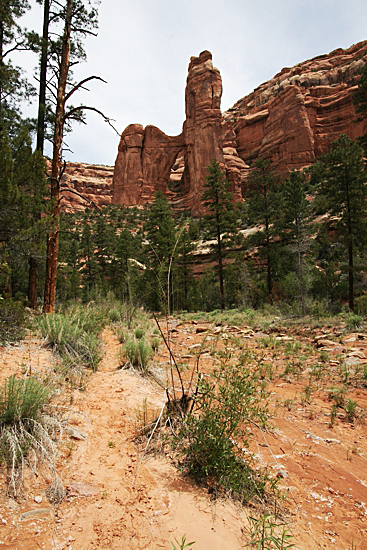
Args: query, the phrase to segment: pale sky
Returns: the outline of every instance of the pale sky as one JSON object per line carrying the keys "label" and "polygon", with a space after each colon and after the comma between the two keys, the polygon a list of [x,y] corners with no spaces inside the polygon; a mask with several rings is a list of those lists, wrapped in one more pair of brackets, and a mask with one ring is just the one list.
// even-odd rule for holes
{"label": "pale sky", "polygon": [[[223,83],[222,112],[262,83],[271,78],[284,67],[289,67],[318,55],[327,53],[339,47],[346,48],[367,38],[367,8],[365,0],[205,0],[102,0],[99,9],[99,26],[98,37],[89,37],[85,43],[88,59],[74,70],[75,76],[78,80],[91,75],[101,76],[108,83],[90,82],[89,91],[73,95],[73,105],[81,103],[96,107],[114,120],[119,133],[130,123],[153,124],[169,135],[179,135],[184,119],[185,84],[190,56],[198,56],[204,49],[212,52],[214,65],[220,70]],[[95,113],[87,113],[88,126],[75,124],[73,133],[67,136],[67,141],[73,153],[65,152],[65,158],[69,161],[113,165],[116,157],[119,138],[109,126]],[[26,27],[42,33],[42,7],[30,0],[33,7],[24,20]],[[24,53],[15,61],[28,67],[31,81],[38,61],[30,54]],[[36,103],[26,110],[28,116],[36,116],[37,107]],[[46,154],[52,150],[46,147]]]}

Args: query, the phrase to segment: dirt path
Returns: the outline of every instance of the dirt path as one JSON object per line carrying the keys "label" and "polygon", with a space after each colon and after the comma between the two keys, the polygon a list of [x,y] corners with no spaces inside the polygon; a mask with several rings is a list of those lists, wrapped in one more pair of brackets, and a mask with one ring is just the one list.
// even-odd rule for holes
{"label": "dirt path", "polygon": [[243,513],[230,503],[212,503],[204,491],[194,490],[164,458],[147,460],[139,455],[132,440],[137,412],[145,399],[154,407],[161,408],[163,393],[147,380],[127,371],[118,369],[118,341],[110,329],[104,329],[105,354],[98,372],[92,375],[85,393],[74,392],[74,401],[70,407],[69,426],[77,431],[75,435],[86,439],[73,440],[64,450],[64,457],[60,465],[59,472],[68,494],[59,507],[51,509],[44,496],[41,504],[34,503],[34,494],[43,490],[41,486],[34,490],[22,505],[14,504],[10,512],[5,505],[1,508],[2,519],[9,525],[14,521],[14,529],[8,529],[0,537],[5,548],[79,549],[147,549],[172,548],[169,541],[180,540],[185,533],[188,541],[195,540],[197,549],[232,550],[241,548],[241,529],[244,520]]}
{"label": "dirt path", "polygon": [[[67,413],[69,435],[62,444],[59,473],[68,492],[60,506],[51,506],[44,494],[50,480],[41,476],[27,478],[27,494],[25,500],[12,501],[2,492],[0,496],[0,544],[3,548],[59,550],[116,549],[173,549],[170,543],[186,534],[188,541],[195,541],[194,550],[238,550],[246,547],[242,536],[247,514],[230,503],[212,502],[205,491],[192,487],[166,459],[159,457],[148,459],[140,454],[132,439],[135,433],[137,410],[142,411],[144,399],[149,407],[160,410],[164,393],[156,384],[131,372],[119,369],[118,353],[119,344],[111,329],[104,329],[103,336],[105,353],[98,372],[92,374],[85,392],[72,391]],[[304,377],[278,377],[278,370],[283,371],[287,360],[285,352],[277,352],[277,359],[272,349],[263,345],[264,334],[233,327],[233,334],[270,362],[274,376],[269,403],[272,428],[267,434],[257,433],[251,448],[263,466],[268,466],[273,475],[279,474],[281,486],[288,495],[290,528],[298,550],[325,548],[344,550],[367,547],[367,431],[363,413],[357,423],[346,422],[340,409],[334,427],[330,428],[330,403],[326,389],[330,385],[329,374],[318,382],[309,401],[304,400],[305,389],[309,381],[307,362],[313,353],[309,344],[319,345],[315,335],[305,338],[309,355],[306,360]],[[17,347],[4,349],[1,353],[1,378],[31,368],[32,372],[45,371],[55,363],[51,353],[41,347],[39,341],[29,339]],[[328,340],[330,365],[336,363],[337,353],[360,358],[362,366],[367,352],[367,339],[364,335],[341,338],[332,335],[334,342]],[[195,351],[203,338],[194,326],[189,323],[177,327],[174,337],[175,353],[189,362],[195,360]],[[361,412],[367,409],[367,389],[351,390],[350,396],[358,401]],[[202,367],[213,364],[213,356],[208,352],[202,356]],[[154,359],[162,366],[168,359],[163,348]],[[200,328],[209,332],[208,342],[217,329],[208,326]],[[273,338],[286,339],[290,337],[281,333]]]}

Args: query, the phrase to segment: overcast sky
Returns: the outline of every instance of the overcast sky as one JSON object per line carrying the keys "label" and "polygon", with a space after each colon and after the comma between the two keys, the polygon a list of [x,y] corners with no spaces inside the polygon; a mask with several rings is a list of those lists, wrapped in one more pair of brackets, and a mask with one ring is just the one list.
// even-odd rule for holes
{"label": "overcast sky", "polygon": [[[75,77],[81,79],[90,75],[97,75],[107,80],[107,85],[97,81],[90,84],[89,93],[83,92],[73,97],[73,103],[88,104],[97,108],[116,121],[115,125],[120,134],[129,123],[153,124],[169,135],[177,135],[181,132],[185,114],[184,109],[185,88],[189,59],[206,49],[212,52],[214,65],[220,70],[223,83],[222,111],[228,109],[238,100],[285,67],[289,67],[320,54],[328,53],[339,47],[346,48],[367,38],[367,11],[366,0],[167,0],[102,0],[99,9],[99,26],[98,37],[89,37],[85,42],[88,59],[75,70]],[[73,133],[66,137],[73,154],[65,152],[66,160],[113,165],[116,157],[119,138],[109,126],[94,113],[87,113],[88,126],[76,124]],[[25,19],[26,26],[42,33],[42,8],[31,0],[32,9]],[[25,64],[29,67],[31,81],[37,61],[30,53],[17,58],[18,64]],[[36,104],[26,114],[36,116]]]}

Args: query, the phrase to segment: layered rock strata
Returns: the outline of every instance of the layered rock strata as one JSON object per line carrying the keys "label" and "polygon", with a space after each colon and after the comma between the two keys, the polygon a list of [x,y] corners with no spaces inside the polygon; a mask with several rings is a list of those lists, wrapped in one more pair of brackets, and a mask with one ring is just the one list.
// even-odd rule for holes
{"label": "layered rock strata", "polygon": [[75,163],[69,162],[62,177],[61,184],[62,194],[61,209],[65,212],[75,212],[84,210],[88,207],[94,207],[94,205],[101,207],[112,203],[112,189],[113,167],[101,165],[93,165],[82,163]]}
{"label": "layered rock strata", "polygon": [[327,55],[322,55],[302,63],[292,68],[285,68],[273,78],[237,102],[233,107],[223,114],[227,127],[232,127],[236,136],[235,141],[239,156],[247,163],[259,157],[270,159],[274,168],[284,176],[292,169],[298,169],[312,164],[317,156],[328,151],[332,142],[343,133],[355,139],[367,132],[367,121],[360,122],[356,120],[353,98],[354,93],[357,87],[360,70],[367,61],[367,40],[352,46],[348,50],[338,49]]}
{"label": "layered rock strata", "polygon": [[[208,165],[215,157],[226,171],[236,201],[244,196],[251,163],[259,157],[270,159],[274,168],[284,177],[292,170],[309,166],[321,154],[328,151],[331,144],[342,132],[355,139],[367,132],[367,121],[357,121],[353,100],[354,93],[357,88],[360,70],[367,61],[367,40],[345,50],[339,49],[304,62],[292,68],[286,68],[239,101],[222,115],[220,108],[222,85],[220,73],[213,65],[211,53],[206,51],[190,60],[185,94],[186,114],[182,133],[178,136],[168,136],[154,126],[130,125],[122,132],[112,179],[111,167],[90,166],[83,164],[69,164],[64,177],[66,185],[100,205],[112,203],[130,205],[142,205],[153,200],[156,191],[162,190],[176,209],[188,209],[195,214],[202,213],[202,207],[200,199],[206,179]],[[73,193],[66,194],[63,202],[65,210],[76,210],[84,208],[87,202]]]}

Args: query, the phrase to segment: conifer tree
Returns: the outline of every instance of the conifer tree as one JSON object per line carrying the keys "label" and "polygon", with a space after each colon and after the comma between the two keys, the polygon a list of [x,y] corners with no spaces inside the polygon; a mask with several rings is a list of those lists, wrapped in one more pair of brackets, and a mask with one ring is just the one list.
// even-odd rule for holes
{"label": "conifer tree", "polygon": [[267,275],[267,289],[270,302],[273,303],[273,275],[275,260],[275,255],[274,251],[275,247],[274,237],[277,231],[275,224],[279,217],[280,212],[279,195],[279,179],[274,173],[270,165],[270,161],[259,158],[256,162],[253,171],[251,172],[247,194],[248,204],[249,220],[250,224],[263,226],[256,234],[254,238],[255,243],[262,248],[265,252]]}
{"label": "conifer tree", "polygon": [[358,247],[366,243],[367,237],[367,192],[366,183],[367,175],[363,157],[363,149],[346,135],[342,135],[332,143],[331,151],[321,157],[313,167],[312,177],[314,182],[318,184],[318,193],[326,197],[331,214],[338,217],[336,226],[343,244],[347,252],[348,262],[348,300],[350,309],[354,311],[354,293],[355,257]]}
{"label": "conifer tree", "polygon": [[202,202],[207,209],[207,213],[204,218],[205,235],[209,239],[214,239],[215,243],[212,248],[217,264],[217,269],[220,291],[220,303],[221,309],[225,309],[224,274],[224,259],[228,252],[229,247],[234,244],[237,229],[236,222],[236,215],[233,203],[233,197],[229,190],[229,184],[218,162],[215,158],[207,168],[208,174],[205,185],[203,187]]}
{"label": "conifer tree", "polygon": [[148,243],[146,250],[149,259],[150,269],[145,272],[145,276],[150,297],[151,306],[156,309],[161,308],[165,310],[167,305],[171,299],[170,293],[172,288],[172,281],[169,275],[170,260],[174,251],[175,241],[175,225],[173,219],[173,214],[167,199],[161,191],[158,191],[153,202],[150,206],[145,224],[144,229]]}
{"label": "conifer tree", "polygon": [[303,314],[305,314],[304,263],[304,254],[307,249],[309,242],[309,229],[310,207],[306,197],[305,186],[305,174],[301,172],[292,171],[288,179],[284,181],[281,187],[281,202],[282,206],[281,227],[285,233],[284,237],[289,246],[295,252],[296,260],[296,271],[299,284],[299,292]]}
{"label": "conifer tree", "polygon": [[29,9],[29,4],[27,0],[1,0],[0,3],[0,129],[7,132],[11,138],[18,131],[21,120],[19,109],[20,102],[29,98],[34,93],[34,89],[22,76],[22,70],[13,64],[10,59],[11,55],[15,50],[20,51],[28,48],[27,41],[27,35],[20,27],[18,23],[19,18]]}

